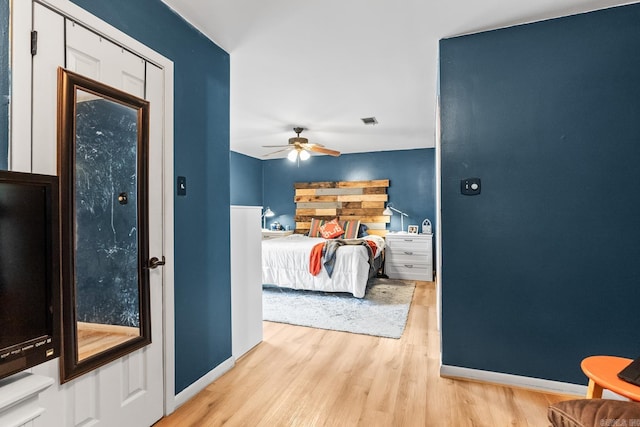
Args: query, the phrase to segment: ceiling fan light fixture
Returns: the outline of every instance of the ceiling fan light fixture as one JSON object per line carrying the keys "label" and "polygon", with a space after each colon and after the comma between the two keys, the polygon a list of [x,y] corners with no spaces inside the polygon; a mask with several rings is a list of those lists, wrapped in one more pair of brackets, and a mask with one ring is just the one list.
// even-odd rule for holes
{"label": "ceiling fan light fixture", "polygon": [[298,136],[289,139],[289,143],[286,145],[266,145],[262,147],[275,148],[281,148],[265,155],[266,157],[271,155],[288,151],[287,158],[292,162],[298,161],[298,167],[300,160],[305,161],[311,157],[311,152],[324,154],[336,157],[341,155],[339,151],[326,148],[322,144],[316,143],[309,143],[308,138],[300,137],[300,133],[305,129],[300,127],[295,127],[294,130]]}
{"label": "ceiling fan light fixture", "polygon": [[289,144],[294,144],[298,143],[303,144],[308,144],[308,139],[303,137],[292,137],[294,138],[289,138]]}
{"label": "ceiling fan light fixture", "polygon": [[298,156],[298,154],[297,150],[292,150],[288,153],[287,157],[289,161],[294,162],[295,162]]}

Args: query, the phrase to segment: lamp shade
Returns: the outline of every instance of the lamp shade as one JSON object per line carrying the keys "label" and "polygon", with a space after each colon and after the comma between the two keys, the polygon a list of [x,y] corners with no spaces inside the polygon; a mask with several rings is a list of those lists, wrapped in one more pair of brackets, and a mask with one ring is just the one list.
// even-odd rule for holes
{"label": "lamp shade", "polygon": [[262,215],[262,223],[263,221],[262,228],[265,229],[266,229],[266,218],[275,216],[275,214],[268,206],[264,211]]}
{"label": "lamp shade", "polygon": [[386,207],[383,212],[382,214],[385,215],[391,216],[393,215],[393,211],[388,207]]}

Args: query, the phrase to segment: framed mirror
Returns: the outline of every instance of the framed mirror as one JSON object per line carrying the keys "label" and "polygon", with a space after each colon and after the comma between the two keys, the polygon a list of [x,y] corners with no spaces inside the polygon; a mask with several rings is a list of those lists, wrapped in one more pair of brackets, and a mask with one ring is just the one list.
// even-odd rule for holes
{"label": "framed mirror", "polygon": [[148,247],[148,203],[147,192],[149,103],[144,100],[60,67],[58,71],[58,173],[60,177],[62,261],[62,327],[61,382],[65,382],[123,356],[150,343]]}

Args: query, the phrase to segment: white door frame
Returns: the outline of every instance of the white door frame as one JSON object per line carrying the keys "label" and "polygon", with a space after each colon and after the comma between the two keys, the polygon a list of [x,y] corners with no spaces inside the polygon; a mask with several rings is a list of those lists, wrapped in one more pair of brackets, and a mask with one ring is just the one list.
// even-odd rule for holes
{"label": "white door frame", "polygon": [[[176,407],[175,392],[174,282],[174,237],[173,170],[174,71],[173,62],[148,47],[81,8],[68,0],[34,0],[84,26],[94,32],[123,46],[135,54],[156,65],[164,70],[164,97],[163,175],[163,219],[164,223],[163,252],[168,261],[164,267],[163,300],[163,316],[162,323],[164,343],[163,355],[164,375],[164,415],[172,413]],[[31,108],[32,90],[31,86],[32,74],[30,47],[30,32],[32,25],[32,2],[23,0],[13,0],[11,8],[12,18],[12,44],[11,130],[9,156],[9,169],[19,171],[32,172],[31,151],[32,131]]]}

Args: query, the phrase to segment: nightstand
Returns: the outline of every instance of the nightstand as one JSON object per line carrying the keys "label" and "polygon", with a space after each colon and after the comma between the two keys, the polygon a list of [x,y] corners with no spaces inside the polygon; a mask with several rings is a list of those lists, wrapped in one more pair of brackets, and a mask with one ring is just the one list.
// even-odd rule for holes
{"label": "nightstand", "polygon": [[388,233],[385,237],[386,241],[385,254],[385,272],[390,278],[411,280],[432,281],[433,277],[432,234]]}
{"label": "nightstand", "polygon": [[293,234],[293,230],[270,230],[262,229],[262,240],[275,239],[273,238],[285,237],[290,235]]}

